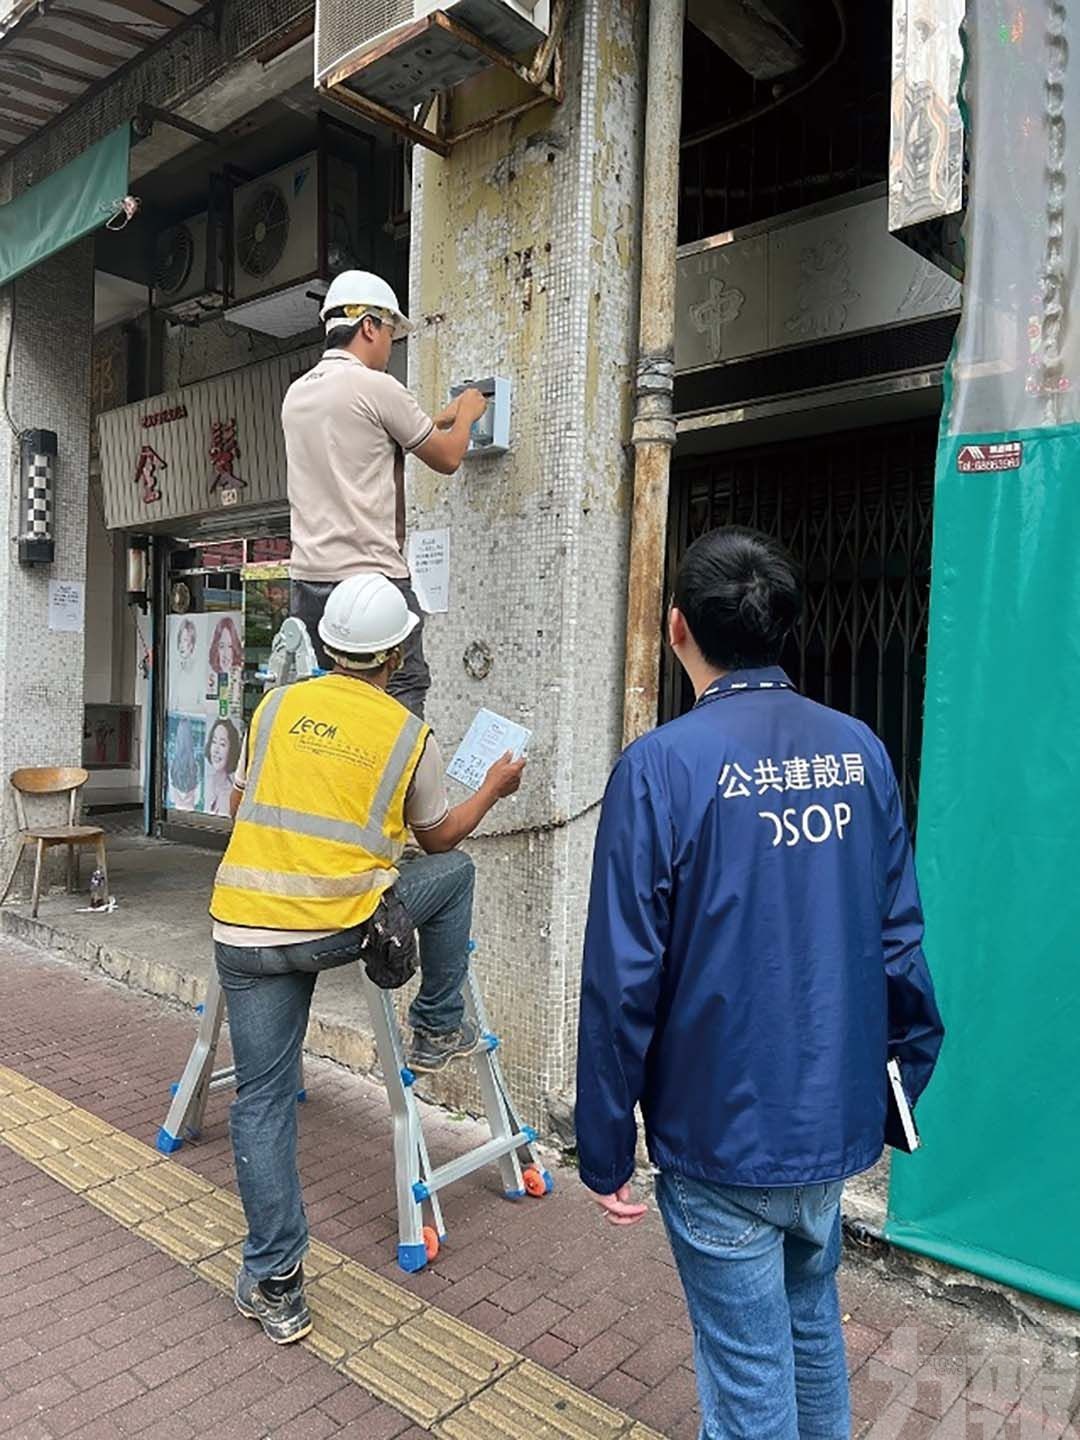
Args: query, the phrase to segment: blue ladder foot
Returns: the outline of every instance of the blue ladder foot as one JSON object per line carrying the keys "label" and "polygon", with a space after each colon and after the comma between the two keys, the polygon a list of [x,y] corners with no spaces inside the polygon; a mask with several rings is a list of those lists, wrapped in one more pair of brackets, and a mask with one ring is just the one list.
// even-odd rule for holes
{"label": "blue ladder foot", "polygon": [[425,1268],[428,1262],[427,1251],[424,1242],[414,1244],[398,1243],[398,1263],[400,1268],[407,1273],[416,1273]]}
{"label": "blue ladder foot", "polygon": [[167,1154],[173,1153],[180,1149],[184,1143],[182,1138],[173,1135],[162,1126],[158,1132],[156,1139],[156,1148],[161,1152]]}
{"label": "blue ladder foot", "polygon": [[504,1192],[505,1198],[514,1200],[526,1198],[528,1192],[523,1188],[517,1189],[508,1189]]}

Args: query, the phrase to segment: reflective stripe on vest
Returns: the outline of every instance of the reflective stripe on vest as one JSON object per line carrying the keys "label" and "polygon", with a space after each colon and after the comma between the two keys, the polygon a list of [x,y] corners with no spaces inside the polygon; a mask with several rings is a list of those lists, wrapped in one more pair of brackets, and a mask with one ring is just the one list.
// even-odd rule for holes
{"label": "reflective stripe on vest", "polygon": [[249,824],[287,830],[314,838],[357,846],[376,856],[385,856],[392,864],[403,853],[404,845],[390,842],[384,833],[391,801],[405,773],[425,723],[410,713],[393,747],[371,805],[367,824],[363,826],[350,822],[294,809],[257,802],[254,796],[269,747],[273,724],[287,691],[283,687],[269,697],[260,716],[250,771],[237,819]]}
{"label": "reflective stripe on vest", "polygon": [[224,886],[242,889],[254,889],[275,895],[311,898],[326,898],[349,897],[375,889],[383,891],[395,882],[397,872],[386,869],[374,869],[356,874],[334,877],[312,876],[286,872],[264,870],[223,862],[218,870],[217,883]]}

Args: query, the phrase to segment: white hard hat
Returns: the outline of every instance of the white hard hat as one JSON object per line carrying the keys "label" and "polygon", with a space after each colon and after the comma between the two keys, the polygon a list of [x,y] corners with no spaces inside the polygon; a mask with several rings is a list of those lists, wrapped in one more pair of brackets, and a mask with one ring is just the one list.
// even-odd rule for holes
{"label": "white hard hat", "polygon": [[[369,314],[381,319],[390,319],[399,333],[408,334],[414,329],[413,323],[402,313],[395,292],[386,281],[374,273],[357,270],[347,270],[335,277],[330,283],[320,310],[320,317],[328,331],[336,326],[358,320]],[[328,318],[335,311],[345,313]]]}
{"label": "white hard hat", "polygon": [[419,623],[419,617],[410,611],[400,590],[381,574],[364,574],[347,578],[332,591],[318,626],[319,635],[327,648],[345,655],[373,656],[373,663],[363,668],[376,668],[385,662],[386,654],[405,641]]}

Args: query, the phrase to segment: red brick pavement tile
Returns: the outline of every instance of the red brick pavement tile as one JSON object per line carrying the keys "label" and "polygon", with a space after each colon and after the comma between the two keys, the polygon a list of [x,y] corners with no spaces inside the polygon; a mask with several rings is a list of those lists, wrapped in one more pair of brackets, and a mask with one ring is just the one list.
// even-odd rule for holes
{"label": "red brick pavement tile", "polygon": [[65,1440],[122,1440],[120,1433],[116,1428],[110,1417],[106,1416],[97,1419],[71,1433]]}
{"label": "red brick pavement tile", "polygon": [[320,1402],[317,1408],[329,1416],[336,1425],[344,1426],[380,1407],[380,1401],[357,1385],[351,1385],[337,1392]]}
{"label": "red brick pavement tile", "polygon": [[995,1440],[1005,1423],[1004,1415],[971,1402],[967,1397],[962,1396],[950,1409],[935,1429],[935,1440]]}
{"label": "red brick pavement tile", "polygon": [[647,1386],[618,1368],[605,1376],[592,1388],[591,1393],[597,1398],[618,1409],[633,1411],[647,1392]]}
{"label": "red brick pavement tile", "polygon": [[898,1402],[893,1402],[875,1416],[858,1420],[853,1429],[853,1436],[858,1440],[865,1436],[869,1440],[932,1440],[937,1430],[937,1421]]}
{"label": "red brick pavement tile", "polygon": [[66,1436],[95,1421],[134,1398],[143,1388],[133,1373],[127,1372],[93,1386],[50,1408],[47,1413],[46,1422],[51,1433],[57,1437]]}
{"label": "red brick pavement tile", "polygon": [[523,1348],[523,1354],[545,1368],[554,1369],[575,1353],[574,1347],[550,1334],[543,1334],[536,1340]]}
{"label": "red brick pavement tile", "polygon": [[880,1362],[892,1368],[913,1375],[934,1356],[950,1337],[947,1332],[927,1323],[924,1318],[913,1318],[881,1338],[885,1341],[875,1353]]}
{"label": "red brick pavement tile", "polygon": [[33,1360],[39,1353],[35,1347],[29,1344],[27,1340],[21,1337],[14,1337],[6,1340],[0,1354],[0,1379],[5,1371],[28,1360]]}
{"label": "red brick pavement tile", "polygon": [[696,1408],[697,1400],[695,1380],[692,1371],[681,1368],[670,1374],[656,1386],[651,1388],[635,1407],[635,1416],[665,1435]]}
{"label": "red brick pavement tile", "polygon": [[669,1327],[654,1336],[621,1364],[621,1368],[633,1377],[650,1386],[656,1384],[673,1369],[682,1364],[689,1364],[692,1354],[692,1342],[685,1329]]}
{"label": "red brick pavement tile", "polygon": [[558,1373],[566,1380],[582,1389],[590,1390],[614,1370],[635,1354],[636,1347],[633,1341],[613,1330],[609,1330],[586,1344],[572,1356],[557,1366]]}
{"label": "red brick pavement tile", "polygon": [[[295,1418],[283,1427],[271,1432],[269,1440],[324,1440],[339,1433],[340,1427],[321,1410],[315,1409]],[[431,1440],[428,1435],[425,1440]]]}
{"label": "red brick pavement tile", "polygon": [[[244,1373],[215,1391],[208,1391],[192,1403],[181,1407],[179,1412],[200,1434],[217,1440],[230,1422],[248,1412],[250,1406],[257,1404],[281,1388],[281,1383],[258,1365],[253,1365]],[[136,1416],[133,1406],[130,1427],[125,1415],[121,1413],[116,1417],[126,1434],[136,1438],[141,1432],[140,1423],[143,1412]]]}
{"label": "red brick pavement tile", "polygon": [[515,1316],[509,1316],[487,1333],[498,1342],[519,1351],[547,1332],[557,1332],[559,1326],[567,1318],[568,1312],[564,1307],[543,1296],[526,1310]]}
{"label": "red brick pavement tile", "polygon": [[177,1377],[193,1367],[208,1360],[218,1352],[219,1348],[230,1343],[230,1337],[225,1333],[231,1322],[226,1322],[190,1336],[166,1349],[159,1349],[152,1359],[148,1359],[134,1367],[133,1373],[145,1388],[151,1389]]}
{"label": "red brick pavement tile", "polygon": [[888,1337],[882,1332],[868,1326],[852,1321],[844,1325],[844,1335],[848,1360],[849,1373],[852,1373],[869,1358],[879,1352],[882,1345]]}
{"label": "red brick pavement tile", "polygon": [[490,1334],[506,1322],[506,1314],[488,1300],[482,1300],[462,1313],[459,1318],[465,1323]]}
{"label": "red brick pavement tile", "polygon": [[36,1385],[5,1398],[0,1404],[0,1435],[9,1436],[17,1434],[21,1426],[37,1418],[42,1412],[71,1398],[76,1393],[73,1386],[62,1376],[54,1375]]}
{"label": "red brick pavement tile", "polygon": [[251,1407],[251,1413],[264,1421],[271,1430],[286,1424],[353,1383],[322,1363],[316,1369],[286,1385],[276,1395],[268,1396]]}
{"label": "red brick pavement tile", "polygon": [[915,1371],[909,1384],[899,1397],[903,1402],[932,1418],[940,1420],[945,1416],[965,1390],[969,1379],[969,1369],[961,1354],[950,1355],[940,1350]]}
{"label": "red brick pavement tile", "polygon": [[382,1407],[377,1411],[368,1414],[342,1428],[338,1433],[337,1440],[399,1440],[409,1431],[415,1428],[409,1419],[386,1407]]}
{"label": "red brick pavement tile", "polygon": [[1047,1416],[1039,1407],[1031,1407],[1022,1402],[1007,1418],[996,1440],[1076,1440],[1077,1430],[1069,1421]]}
{"label": "red brick pavement tile", "polygon": [[[86,1335],[75,1338],[62,1345],[43,1354],[34,1354],[32,1358],[2,1372],[4,1383],[10,1393],[15,1393],[32,1387],[58,1374],[63,1375],[78,1388],[83,1388],[82,1383],[75,1372],[82,1363],[94,1360],[100,1354],[97,1345]],[[121,1369],[130,1368],[124,1364]]]}
{"label": "red brick pavement tile", "polygon": [[612,1326],[619,1317],[618,1305],[607,1294],[601,1294],[571,1312],[559,1323],[550,1327],[558,1337],[577,1347],[582,1346]]}
{"label": "red brick pavement tile", "polygon": [[[875,1358],[871,1358],[854,1376],[851,1383],[851,1400],[852,1410],[861,1417],[874,1419],[886,1412],[893,1403],[898,1401],[910,1384],[910,1378],[903,1372],[893,1370],[883,1364]],[[906,1400],[902,1408],[911,1408]]]}

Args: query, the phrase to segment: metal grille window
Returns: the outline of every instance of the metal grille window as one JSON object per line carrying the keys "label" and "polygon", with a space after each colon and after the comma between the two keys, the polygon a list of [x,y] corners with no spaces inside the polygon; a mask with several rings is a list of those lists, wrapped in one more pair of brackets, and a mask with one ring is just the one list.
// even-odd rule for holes
{"label": "metal grille window", "polygon": [[[867,721],[887,745],[899,778],[910,824],[915,822],[921,742],[931,547],[931,528],[936,422],[918,421],[895,427],[863,430],[711,456],[679,464],[674,478],[669,533],[669,575],[691,542],[716,526],[735,523],[754,527],[780,539],[802,567],[805,599],[802,625],[789,641],[782,663],[804,694]],[[661,716],[668,720],[690,708],[694,696],[671,655],[665,659]]]}

